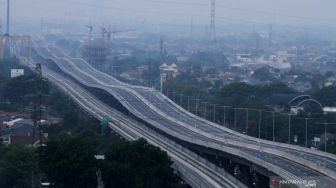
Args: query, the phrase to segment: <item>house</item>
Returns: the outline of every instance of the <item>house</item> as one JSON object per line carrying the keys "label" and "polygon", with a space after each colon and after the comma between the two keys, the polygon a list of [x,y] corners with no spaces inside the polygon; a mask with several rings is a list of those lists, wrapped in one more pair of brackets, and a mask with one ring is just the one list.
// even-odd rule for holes
{"label": "house", "polygon": [[[0,133],[0,139],[4,144],[8,145],[12,144],[16,144],[31,145],[32,142],[36,144],[36,143],[40,142],[39,137],[38,130],[39,129],[35,128],[35,135],[33,139],[33,135],[32,137],[34,130],[33,120],[29,119],[18,118],[10,121],[6,121],[3,123],[6,127],[6,129],[1,130]],[[43,140],[47,140],[47,135],[43,133],[42,138]],[[41,121],[41,123],[45,123],[43,122]]]}
{"label": "house", "polygon": [[252,63],[252,55],[250,54],[236,54],[236,59],[241,63]]}

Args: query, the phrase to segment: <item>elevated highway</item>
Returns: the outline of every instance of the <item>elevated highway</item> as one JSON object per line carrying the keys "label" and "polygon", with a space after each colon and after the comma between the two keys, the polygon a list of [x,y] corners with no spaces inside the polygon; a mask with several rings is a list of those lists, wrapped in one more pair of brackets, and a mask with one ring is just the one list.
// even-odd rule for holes
{"label": "elevated highway", "polygon": [[[316,180],[320,188],[334,186],[336,161],[335,156],[321,152],[312,151],[304,148],[261,140],[238,133],[221,126],[202,119],[188,112],[181,108],[159,92],[149,88],[128,85],[120,82],[112,77],[100,72],[93,68],[83,60],[69,57],[61,50],[55,47],[35,46],[36,50],[40,56],[46,59],[50,59],[61,71],[73,78],[83,85],[93,88],[98,88],[107,92],[117,99],[130,112],[134,115],[160,130],[178,139],[195,144],[236,155],[259,165],[286,179],[312,180]],[[323,162],[326,165],[322,166]]]}
{"label": "elevated highway", "polygon": [[[162,150],[166,151],[173,161],[174,162],[173,167],[181,178],[182,177],[187,183],[193,187],[208,188],[216,187],[220,188],[223,187],[234,188],[247,187],[232,176],[201,157],[195,154],[186,148],[170,140],[150,129],[144,125],[128,117],[116,110],[105,104],[80,86],[74,82],[55,72],[45,67],[43,68],[43,75],[51,81],[65,93],[75,101],[78,105],[80,107],[94,117],[101,119],[106,115],[112,120],[109,124],[110,128],[112,129],[128,141],[136,140],[140,138],[145,138],[150,143],[161,148]],[[33,69],[34,69],[35,65],[32,61],[24,60],[20,60]]]}

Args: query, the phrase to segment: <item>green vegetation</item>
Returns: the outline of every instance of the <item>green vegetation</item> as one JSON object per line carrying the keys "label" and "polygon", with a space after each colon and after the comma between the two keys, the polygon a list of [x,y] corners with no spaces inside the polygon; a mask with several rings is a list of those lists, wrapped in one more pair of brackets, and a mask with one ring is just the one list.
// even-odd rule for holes
{"label": "green vegetation", "polygon": [[[64,136],[48,143],[48,145],[41,150],[39,156],[41,167],[45,175],[45,178],[52,182],[57,182],[58,187],[93,187],[96,183],[96,173],[98,169],[102,172],[105,187],[123,187],[154,188],[159,187],[166,188],[179,186],[179,182],[177,178],[174,174],[172,168],[170,167],[172,163],[166,153],[157,148],[150,145],[145,140],[141,140],[129,143],[121,142],[110,143],[106,144],[102,147],[96,147],[95,138],[82,137],[80,134],[75,136]],[[93,155],[104,153],[107,159],[99,161],[95,159]]]}
{"label": "green vegetation", "polygon": [[34,151],[32,148],[28,148],[23,146],[11,146],[7,147],[0,145],[0,187],[9,188],[30,187],[32,182],[32,176],[36,171],[36,165],[37,163]]}
{"label": "green vegetation", "polygon": [[10,70],[13,69],[24,69],[25,73],[25,75],[31,75],[32,73],[32,71],[28,68],[22,65],[20,65],[17,59],[9,59],[7,60],[0,60],[0,80],[9,79],[10,77]]}
{"label": "green vegetation", "polygon": [[[271,140],[273,139],[273,108],[265,106],[265,100],[274,94],[283,93],[288,94],[292,94],[297,92],[280,83],[276,83],[262,86],[255,86],[244,83],[233,83],[225,86],[220,89],[209,91],[207,83],[200,83],[184,75],[180,75],[174,80],[165,83],[164,88],[164,93],[170,92],[169,97],[174,100],[174,98],[171,92],[176,92],[174,101],[180,104],[180,93],[184,95],[182,106],[187,110],[187,96],[191,97],[189,105],[189,110],[193,113],[212,121],[214,116],[214,108],[212,104],[217,104],[215,118],[215,122],[222,125],[224,124],[224,113],[225,115],[225,125],[242,133],[246,133],[246,122],[248,122],[247,133],[252,136],[259,137],[259,122],[261,129],[261,138]],[[333,114],[323,114],[322,110],[319,106],[311,105],[304,105],[304,111],[300,111],[297,115],[291,115],[290,119],[291,127],[291,143],[294,143],[294,136],[298,136],[298,140],[296,144],[304,146],[306,142],[305,137],[305,117],[314,118],[308,121],[308,146],[311,146],[311,140],[316,136],[321,136],[324,132],[324,126],[317,122],[336,122],[336,116]],[[275,113],[275,140],[281,142],[288,143],[289,110],[289,106],[284,105],[282,111]],[[335,106],[336,97],[336,91],[335,87],[328,87],[319,89],[312,93],[311,96],[327,106]],[[331,138],[329,138],[327,151],[332,152],[336,151],[335,141]],[[328,133],[336,133],[336,126],[328,126]],[[225,109],[225,114],[223,106],[230,106]],[[260,121],[260,111],[261,109],[261,122]],[[247,107],[249,109],[247,118]],[[322,144],[318,147],[323,148]],[[197,104],[196,98],[199,99]],[[203,104],[207,101],[207,105]],[[196,112],[196,106],[198,107]]]}
{"label": "green vegetation", "polygon": [[314,97],[323,104],[327,106],[335,106],[336,104],[336,88],[335,86],[331,86],[329,87],[325,87],[318,91],[314,93]]}
{"label": "green vegetation", "polygon": [[[55,185],[52,187],[65,188],[75,188],[96,187],[97,183],[97,176],[96,172],[100,170],[106,187],[145,188],[153,188],[160,187],[165,188],[180,187],[184,187],[179,180],[171,167],[172,162],[166,153],[148,143],[144,140],[140,140],[133,142],[125,142],[116,137],[111,134],[102,135],[100,122],[84,112],[73,102],[56,88],[47,81],[44,81],[43,93],[47,95],[43,97],[43,105],[49,109],[43,114],[55,117],[61,117],[64,123],[60,126],[43,127],[44,131],[48,132],[50,141],[46,143],[46,146],[37,149],[16,145],[6,146],[0,145],[0,187],[12,188],[19,187],[31,187],[32,184],[37,185],[40,176],[44,182],[50,182]],[[4,75],[5,71],[0,74],[5,79],[0,83],[1,91],[0,95],[1,99],[11,102],[0,107],[0,110],[25,111],[30,107],[33,100],[32,95],[37,84],[34,80],[34,74],[11,79]],[[102,161],[96,160],[93,156],[98,154],[105,154],[106,159]],[[1,65],[11,67],[13,64],[9,65],[5,63]]]}
{"label": "green vegetation", "polygon": [[[0,146],[0,187],[4,187],[8,188],[15,187],[31,187],[32,181],[36,184],[40,175],[44,182],[53,182],[53,187],[66,188],[89,188],[97,186],[97,179],[96,172],[100,169],[106,188],[114,187],[127,188],[155,188],[160,187],[165,188],[186,187],[182,185],[171,167],[172,163],[166,153],[155,147],[149,144],[144,139],[128,143],[124,142],[111,142],[107,139],[96,137],[89,137],[80,133],[74,135],[63,135],[48,142],[46,146],[38,149],[36,151],[32,148],[17,145],[7,146]],[[105,154],[106,160],[96,160],[94,156],[98,154]]]}

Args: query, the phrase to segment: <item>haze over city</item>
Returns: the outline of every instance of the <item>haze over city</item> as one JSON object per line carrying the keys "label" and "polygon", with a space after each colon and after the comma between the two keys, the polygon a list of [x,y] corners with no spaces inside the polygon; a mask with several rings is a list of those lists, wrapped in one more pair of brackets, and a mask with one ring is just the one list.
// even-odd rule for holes
{"label": "haze over city", "polygon": [[310,187],[327,188],[336,187],[336,26],[335,0],[121,0],[0,0],[0,188],[30,187],[85,188],[250,188],[283,188]]}
{"label": "haze over city", "polygon": [[[168,0],[102,0],[98,1],[92,0],[35,0],[31,1],[23,0],[13,0],[12,3],[13,8],[12,13],[13,29],[17,28],[15,23],[21,23],[26,19],[37,25],[42,18],[46,22],[52,21],[58,23],[75,23],[75,25],[80,25],[77,23],[86,23],[90,21],[98,25],[105,23],[126,26],[143,23],[158,25],[175,25],[176,27],[189,26],[192,20],[195,28],[209,25],[210,8],[211,2],[206,0],[182,0],[178,1]],[[283,26],[291,26],[295,28],[319,28],[325,30],[335,29],[336,16],[334,13],[334,9],[336,2],[332,0],[325,0],[321,1],[313,0],[222,0],[216,2],[216,25],[220,30],[225,30],[225,26],[229,26],[232,24],[241,26],[246,25],[254,25],[256,28],[261,27],[268,27],[269,24],[273,24],[275,28]],[[1,11],[2,24],[5,20],[5,11]],[[1,0],[1,6],[4,7],[6,0]]]}

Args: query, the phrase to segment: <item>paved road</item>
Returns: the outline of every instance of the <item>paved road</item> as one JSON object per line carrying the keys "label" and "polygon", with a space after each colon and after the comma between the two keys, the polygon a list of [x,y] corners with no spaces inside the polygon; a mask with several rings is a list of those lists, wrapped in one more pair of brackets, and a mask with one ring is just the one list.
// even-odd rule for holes
{"label": "paved road", "polygon": [[[41,47],[37,50],[46,57],[50,57],[54,56],[53,60],[63,71],[86,84],[92,86],[101,86],[110,93],[120,98],[129,109],[137,114],[139,114],[145,119],[153,121],[168,128],[173,131],[182,135],[205,141],[210,141],[215,143],[224,144],[221,142],[210,138],[201,134],[195,132],[173,121],[172,118],[180,121],[186,124],[191,125],[202,131],[210,133],[214,135],[232,140],[264,147],[272,148],[286,152],[303,158],[313,162],[320,163],[325,161],[321,157],[321,156],[299,151],[286,147],[262,143],[257,143],[255,140],[235,135],[226,130],[214,126],[206,121],[195,118],[183,110],[178,108],[168,99],[158,92],[147,88],[130,86],[120,82],[113,78],[94,69],[83,60],[66,57],[59,49],[51,47],[48,51],[45,47]],[[311,169],[307,168],[275,155],[264,153],[260,155],[259,151],[245,148],[239,148],[242,150],[250,153],[274,165],[279,166],[295,175],[306,175],[309,179],[312,175],[321,176],[320,174]],[[130,88],[151,103],[155,108],[149,106],[142,100],[133,93],[129,91]],[[327,163],[328,168],[335,171],[335,160],[331,158],[328,158]],[[165,118],[162,114],[168,115],[170,119]],[[159,109],[162,113],[159,113],[155,109]],[[324,181],[325,182],[329,182],[327,177]],[[290,165],[292,168],[287,169]],[[50,53],[50,49],[53,53],[53,54]]]}
{"label": "paved road", "polygon": [[147,128],[143,125],[131,119],[101,102],[75,83],[48,69],[49,68],[44,68],[44,73],[61,87],[66,90],[66,93],[71,95],[73,98],[81,101],[81,106],[85,106],[92,114],[100,116],[107,114],[114,119],[118,118],[118,124],[122,122],[129,126],[127,130],[133,130],[130,132],[126,130],[127,134],[131,134],[131,141],[140,136],[146,138],[151,143],[164,149],[175,162],[175,166],[177,166],[177,170],[182,174],[191,185],[195,185],[195,187],[231,187],[236,188],[245,186],[230,175],[223,171],[214,169],[214,167],[210,167],[205,160],[200,158],[194,154],[192,156],[189,150],[186,154],[186,149],[171,141],[169,141],[165,138]]}

